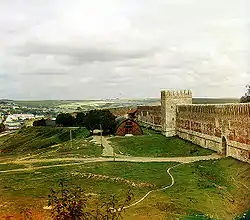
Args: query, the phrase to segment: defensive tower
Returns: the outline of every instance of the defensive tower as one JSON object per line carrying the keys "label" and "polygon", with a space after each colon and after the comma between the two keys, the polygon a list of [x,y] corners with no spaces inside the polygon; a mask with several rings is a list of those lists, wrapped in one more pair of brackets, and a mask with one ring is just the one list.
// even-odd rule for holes
{"label": "defensive tower", "polygon": [[168,137],[177,135],[176,134],[176,110],[177,110],[176,106],[182,104],[180,105],[187,104],[192,104],[192,94],[191,90],[179,90],[177,91],[167,90],[165,91],[161,91],[161,104],[162,124],[162,130],[164,135]]}

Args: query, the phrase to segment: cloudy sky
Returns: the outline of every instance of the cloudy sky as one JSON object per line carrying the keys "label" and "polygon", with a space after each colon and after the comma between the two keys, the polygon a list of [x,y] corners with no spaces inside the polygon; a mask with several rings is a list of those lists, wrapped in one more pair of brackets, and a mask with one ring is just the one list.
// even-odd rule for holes
{"label": "cloudy sky", "polygon": [[63,99],[124,98],[159,97],[161,89],[192,89],[195,97],[240,97],[244,92],[244,86],[250,82],[250,37],[249,33],[250,23],[250,0],[90,0],[0,0],[0,98],[21,99]]}

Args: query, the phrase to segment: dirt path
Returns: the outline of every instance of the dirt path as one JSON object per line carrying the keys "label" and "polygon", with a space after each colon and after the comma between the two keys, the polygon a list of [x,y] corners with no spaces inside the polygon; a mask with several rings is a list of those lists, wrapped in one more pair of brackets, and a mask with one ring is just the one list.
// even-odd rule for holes
{"label": "dirt path", "polygon": [[[171,187],[175,184],[175,180],[173,176],[170,172],[170,170],[176,167],[186,163],[191,163],[196,161],[205,160],[215,159],[219,159],[222,157],[216,154],[212,155],[206,156],[184,157],[161,158],[139,157],[122,156],[120,155],[113,158],[102,157],[96,158],[65,158],[43,159],[34,159],[24,160],[20,159],[18,160],[12,161],[12,164],[28,164],[52,162],[70,161],[74,161],[75,163],[56,164],[54,165],[40,166],[34,167],[30,166],[26,168],[22,168],[9,170],[4,170],[0,171],[0,173],[24,172],[27,171],[36,170],[55,167],[61,167],[68,166],[81,165],[86,163],[101,162],[109,162],[113,161],[126,162],[176,162],[180,163],[169,168],[168,168],[167,172],[171,179],[171,184],[162,188],[154,190],[151,190],[145,194],[142,198],[128,206],[124,207],[125,210],[140,203],[148,197],[151,193],[165,190]],[[103,152],[103,155],[107,155],[111,154],[110,148]],[[93,174],[87,174],[91,176]],[[99,177],[101,175],[95,175]],[[110,144],[107,144],[106,149],[108,145]]]}
{"label": "dirt path", "polygon": [[113,149],[109,143],[109,142],[105,136],[93,136],[93,139],[96,144],[102,145],[104,149],[103,150],[102,156],[113,156],[114,152]]}
{"label": "dirt path", "polygon": [[134,203],[133,203],[128,206],[124,207],[124,209],[127,209],[140,203],[148,197],[149,195],[150,194],[154,192],[161,191],[163,191],[171,187],[175,184],[175,181],[173,176],[170,172],[170,170],[174,168],[183,164],[185,163],[181,163],[176,165],[175,165],[169,168],[168,168],[167,172],[168,174],[171,178],[171,184],[162,188],[154,190],[151,190],[148,192],[140,199]]}
{"label": "dirt path", "polygon": [[[55,167],[59,167],[77,165],[87,163],[106,162],[110,162],[114,161],[119,162],[172,162],[185,163],[189,163],[202,160],[219,159],[222,157],[220,156],[215,154],[213,155],[207,156],[185,157],[160,158],[141,157],[137,157],[121,156],[114,158],[107,158],[103,157],[93,158],[65,158],[43,159],[38,159],[22,160],[8,161],[8,163],[15,164],[33,164],[38,163],[57,162],[61,162],[63,161],[68,162],[66,161],[73,162],[74,160],[74,163],[57,164],[53,165],[49,165],[33,167],[23,168],[8,170],[4,170],[0,171],[0,173],[18,172],[23,171],[27,171],[41,169]],[[3,164],[7,164],[5,161],[4,163],[0,163]]]}

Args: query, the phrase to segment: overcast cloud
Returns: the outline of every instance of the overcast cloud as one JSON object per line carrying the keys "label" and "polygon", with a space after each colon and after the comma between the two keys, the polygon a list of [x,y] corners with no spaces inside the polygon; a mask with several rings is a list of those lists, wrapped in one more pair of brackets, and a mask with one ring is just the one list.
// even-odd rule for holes
{"label": "overcast cloud", "polygon": [[159,97],[160,90],[169,88],[192,89],[195,97],[239,97],[244,94],[245,85],[250,82],[250,46],[249,42],[250,38],[249,30],[250,26],[250,4],[248,0],[100,0],[0,0],[0,98],[21,99],[63,99],[124,98]]}

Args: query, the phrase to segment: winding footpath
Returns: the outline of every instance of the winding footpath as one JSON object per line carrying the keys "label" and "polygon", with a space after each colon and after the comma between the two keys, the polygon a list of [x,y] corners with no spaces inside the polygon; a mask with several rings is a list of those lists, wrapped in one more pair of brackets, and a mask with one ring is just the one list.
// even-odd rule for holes
{"label": "winding footpath", "polygon": [[27,171],[44,169],[48,168],[57,167],[71,166],[84,164],[88,163],[109,162],[140,162],[144,163],[153,162],[178,162],[178,164],[168,168],[167,172],[171,179],[171,184],[162,188],[154,190],[151,190],[148,192],[140,199],[134,203],[128,206],[123,207],[123,209],[127,209],[140,203],[148,197],[151,193],[165,190],[173,186],[175,183],[174,177],[169,171],[179,166],[187,163],[191,163],[202,160],[211,160],[220,159],[221,156],[214,154],[206,156],[182,157],[166,157],[168,158],[160,157],[136,157],[120,155],[114,154],[113,148],[110,145],[108,141],[105,137],[102,137],[102,141],[99,136],[94,136],[93,141],[97,144],[102,144],[103,150],[102,156],[107,156],[105,157],[95,157],[97,158],[89,157],[90,158],[82,157],[56,158],[50,159],[33,159],[23,158],[15,160],[9,160],[0,162],[0,164],[7,164],[28,165],[37,163],[58,162],[66,162],[62,164],[47,165],[43,166],[34,166],[36,167],[30,166],[25,168],[21,168],[8,170],[0,170],[0,173],[4,173],[23,172]]}
{"label": "winding footpath", "polygon": [[170,170],[174,168],[183,164],[185,163],[181,163],[176,165],[175,165],[169,168],[168,168],[167,172],[171,178],[171,184],[162,188],[154,190],[152,190],[147,193],[140,199],[136,202],[131,204],[131,205],[123,207],[123,209],[127,209],[140,203],[148,197],[148,195],[154,192],[161,191],[163,191],[173,186],[175,182],[173,175],[170,172]]}

